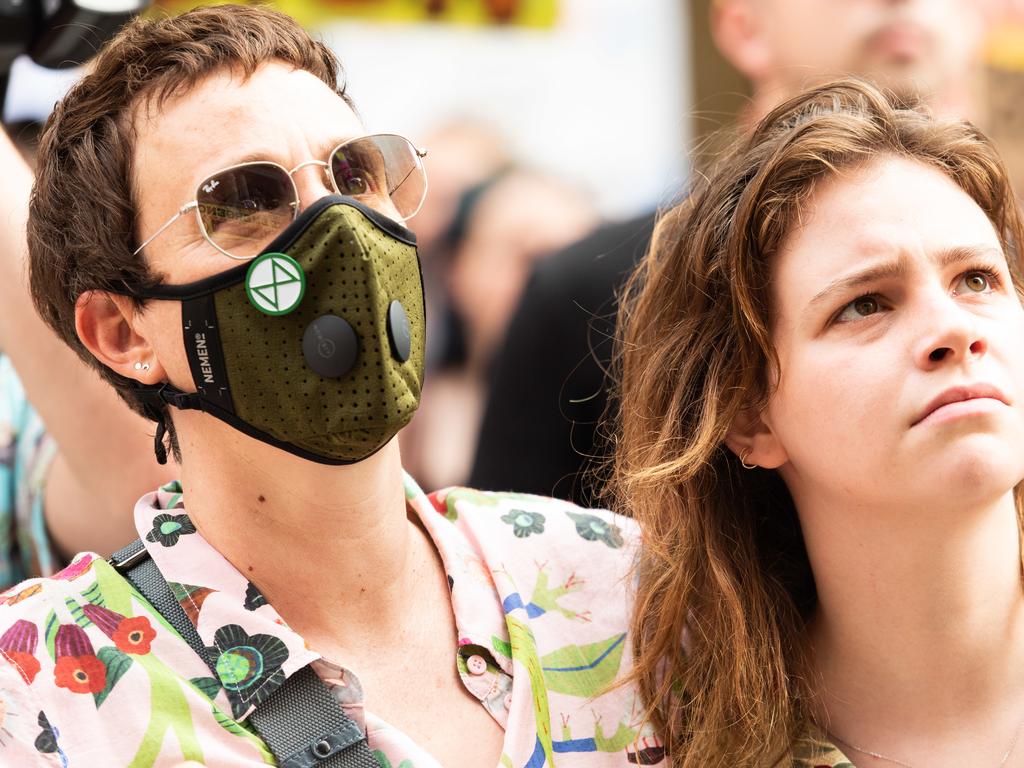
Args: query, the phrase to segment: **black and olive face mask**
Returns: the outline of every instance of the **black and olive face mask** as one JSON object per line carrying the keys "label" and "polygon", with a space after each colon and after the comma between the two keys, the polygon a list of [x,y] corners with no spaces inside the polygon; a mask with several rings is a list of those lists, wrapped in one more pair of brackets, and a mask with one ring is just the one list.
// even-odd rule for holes
{"label": "black and olive face mask", "polygon": [[196,392],[189,394],[170,385],[138,385],[143,401],[206,412],[250,436],[304,458],[326,464],[347,464],[365,459],[387,443],[409,421],[419,404],[424,368],[425,319],[423,286],[414,233],[350,197],[331,195],[312,204],[255,259],[211,277],[185,285],[165,285],[133,294],[140,298],[181,301],[184,343]]}

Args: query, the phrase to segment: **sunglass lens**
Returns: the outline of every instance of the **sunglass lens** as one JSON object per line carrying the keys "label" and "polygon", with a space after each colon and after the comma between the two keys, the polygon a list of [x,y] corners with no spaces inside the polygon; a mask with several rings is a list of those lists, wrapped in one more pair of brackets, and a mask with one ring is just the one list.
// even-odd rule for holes
{"label": "sunglass lens", "polygon": [[255,256],[294,219],[297,204],[295,189],[285,170],[272,164],[252,163],[223,171],[202,182],[197,193],[198,211],[202,225],[209,239],[219,247],[233,256],[240,258]]}
{"label": "sunglass lens", "polygon": [[374,209],[400,220],[411,218],[418,211],[426,192],[426,179],[421,160],[414,146],[405,138],[395,135],[374,135],[360,138],[347,142],[336,149],[331,158],[331,169],[337,189],[341,194],[353,197]]}

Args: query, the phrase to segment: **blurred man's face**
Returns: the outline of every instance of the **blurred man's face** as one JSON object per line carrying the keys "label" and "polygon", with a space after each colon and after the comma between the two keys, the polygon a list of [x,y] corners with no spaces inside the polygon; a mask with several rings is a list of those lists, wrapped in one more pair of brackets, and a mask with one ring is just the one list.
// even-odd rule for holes
{"label": "blurred man's face", "polygon": [[742,31],[728,39],[715,29],[724,54],[761,89],[770,89],[776,98],[783,98],[826,78],[850,74],[865,77],[900,94],[932,97],[964,81],[975,67],[984,29],[980,3],[975,0],[719,0],[716,25],[727,23],[746,25]]}

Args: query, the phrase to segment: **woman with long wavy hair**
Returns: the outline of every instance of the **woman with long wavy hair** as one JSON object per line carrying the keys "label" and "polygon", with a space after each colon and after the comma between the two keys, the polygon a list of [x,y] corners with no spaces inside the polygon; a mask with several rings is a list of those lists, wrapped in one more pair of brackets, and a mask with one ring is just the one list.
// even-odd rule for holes
{"label": "woman with long wavy hair", "polygon": [[996,766],[1024,766],[1024,591],[1021,578],[1021,482],[1024,477],[1024,325],[1020,250],[1024,228],[1005,169],[991,143],[969,123],[936,120],[860,82],[847,80],[823,86],[780,105],[732,149],[686,199],[663,217],[650,253],[630,282],[622,309],[620,415],[611,486],[615,503],[640,521],[645,536],[634,625],[637,680],[675,766]]}

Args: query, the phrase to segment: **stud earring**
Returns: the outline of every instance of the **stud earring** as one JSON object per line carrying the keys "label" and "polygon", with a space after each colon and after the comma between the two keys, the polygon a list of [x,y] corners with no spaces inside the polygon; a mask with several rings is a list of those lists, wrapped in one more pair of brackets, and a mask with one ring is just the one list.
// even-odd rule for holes
{"label": "stud earring", "polygon": [[748,448],[740,455],[740,459],[741,465],[744,469],[753,469],[758,467],[760,465],[754,464],[748,464],[746,460],[749,456],[752,450]]}
{"label": "stud earring", "polygon": [[133,367],[137,371],[147,371],[150,369],[150,365],[147,363],[135,362]]}

